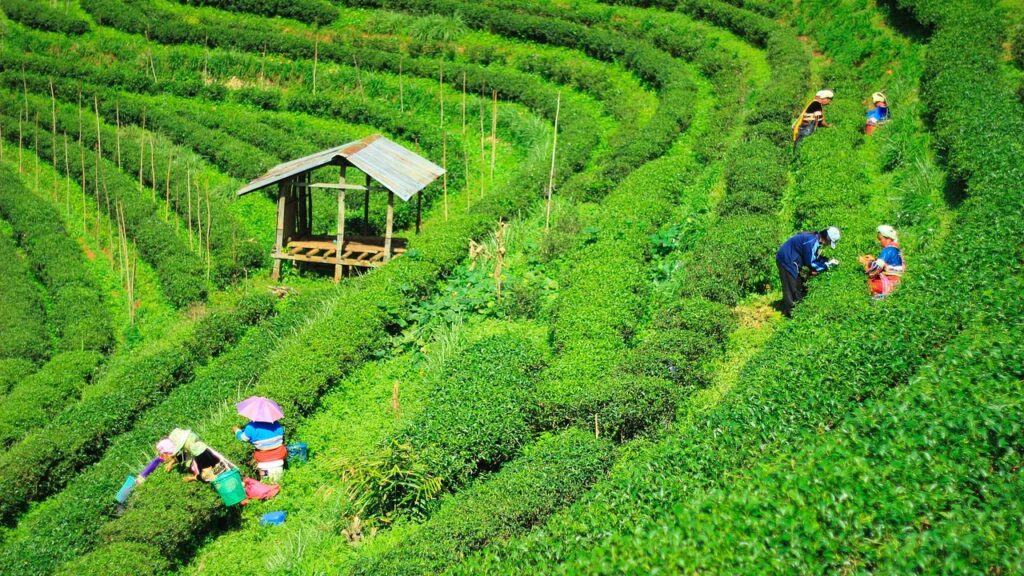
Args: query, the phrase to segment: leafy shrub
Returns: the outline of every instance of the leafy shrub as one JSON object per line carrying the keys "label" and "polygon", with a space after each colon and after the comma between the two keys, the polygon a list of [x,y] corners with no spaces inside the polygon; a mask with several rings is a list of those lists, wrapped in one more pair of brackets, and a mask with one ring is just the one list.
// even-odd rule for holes
{"label": "leafy shrub", "polygon": [[679,294],[683,296],[698,296],[733,307],[746,294],[766,291],[777,275],[772,256],[779,245],[779,232],[773,218],[759,215],[744,215],[725,218],[713,224],[706,238],[683,263],[683,272],[676,281]]}
{"label": "leafy shrub", "polygon": [[45,424],[69,402],[73,400],[90,379],[103,356],[93,351],[65,352],[54,356],[37,372],[26,377],[13,388],[7,396],[0,401],[0,447],[6,448],[32,430]]}
{"label": "leafy shrub", "polygon": [[442,491],[441,477],[430,475],[428,468],[410,444],[391,439],[379,452],[364,460],[341,463],[342,477],[349,485],[349,498],[359,517],[374,519],[386,524],[393,520],[392,516],[397,513],[418,520],[424,519],[428,511],[428,506]]}
{"label": "leafy shrub", "polygon": [[80,35],[89,31],[89,24],[83,20],[69,15],[66,11],[47,3],[30,0],[1,0],[0,7],[8,17],[29,27],[37,29],[74,35]]}
{"label": "leafy shrub", "polygon": [[0,358],[23,358],[38,362],[46,358],[49,354],[50,343],[46,328],[46,319],[42,301],[36,284],[27,265],[18,254],[14,242],[0,229],[0,276],[6,279],[0,287],[0,299],[5,303],[0,308]]}
{"label": "leafy shrub", "polygon": [[[106,178],[104,193],[109,195],[112,220],[115,203],[120,202],[123,206],[128,235],[135,239],[141,255],[155,267],[165,294],[172,303],[179,307],[204,298],[206,293],[204,265],[163,218],[157,204],[146,195],[138,194],[138,185],[132,178],[117,170],[116,164],[106,159],[100,160],[100,167],[96,167],[96,155],[80,147],[77,143],[71,142],[68,147],[70,157],[78,157],[84,162],[87,178],[101,169]],[[63,159],[63,152],[53,149],[50,138],[39,138],[36,153],[45,161],[54,161],[58,158]],[[17,120],[7,115],[0,117],[5,137],[17,139]],[[71,169],[71,173],[64,175],[73,179],[80,179],[80,170]],[[2,95],[1,99],[9,104],[14,96]],[[64,162],[57,162],[58,170],[64,172]],[[86,185],[86,189],[93,190],[93,186]],[[43,112],[49,114],[48,105]]]}
{"label": "leafy shrub", "polygon": [[555,511],[570,503],[604,472],[612,461],[612,444],[581,430],[570,429],[554,435],[545,436],[526,449],[525,453],[485,480],[443,501],[437,512],[408,538],[385,552],[365,557],[353,567],[353,574],[434,574],[460,561],[468,554],[491,543],[523,533]]}
{"label": "leafy shrub", "polygon": [[21,380],[31,375],[36,369],[35,364],[29,360],[22,358],[2,358],[0,361],[0,397],[5,395]]}
{"label": "leafy shrub", "polygon": [[143,544],[127,542],[121,542],[82,556],[74,565],[58,572],[59,576],[75,576],[79,574],[104,574],[110,576],[157,576],[170,572],[171,566],[167,561],[159,557],[154,547]]}
{"label": "leafy shrub", "polygon": [[208,6],[231,11],[246,12],[266,16],[276,16],[298,20],[312,24],[327,25],[336,19],[338,15],[338,9],[326,0],[178,0],[183,3],[201,6]]}
{"label": "leafy shrub", "polygon": [[636,343],[624,365],[629,372],[640,375],[660,378],[678,384],[703,384],[707,377],[701,370],[702,361],[723,350],[729,334],[735,329],[734,313],[726,306],[697,298],[692,298],[672,303],[656,311],[655,316],[638,336]]}
{"label": "leafy shrub", "polygon": [[50,204],[29,192],[14,173],[7,169],[0,169],[0,187],[6,192],[0,196],[0,213],[11,223],[17,239],[29,258],[37,276],[51,294],[50,318],[56,329],[59,350],[107,350],[113,343],[113,330],[108,303],[103,298],[85,263],[83,255],[77,243],[69,237],[61,224],[60,216]]}
{"label": "leafy shrub", "polygon": [[[102,452],[113,436],[131,428],[141,411],[154,404],[167,392],[192,377],[196,368],[221,352],[251,325],[265,317],[266,307],[244,305],[232,310],[215,312],[198,321],[197,328],[185,327],[181,335],[156,343],[144,351],[138,351],[110,365],[101,378],[84,392],[82,399],[11,447],[0,459],[0,480],[11,483],[11,489],[0,495],[0,520],[9,525],[29,503],[49,495],[64,487],[74,474]],[[273,296],[257,292],[244,299],[272,302]],[[208,323],[216,326],[212,331],[203,326]],[[206,348],[198,347],[200,336]]]}

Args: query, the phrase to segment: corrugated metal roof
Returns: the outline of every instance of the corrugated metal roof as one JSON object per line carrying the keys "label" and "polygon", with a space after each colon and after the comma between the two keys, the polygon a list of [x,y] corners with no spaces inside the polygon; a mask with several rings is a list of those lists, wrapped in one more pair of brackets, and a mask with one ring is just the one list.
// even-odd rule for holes
{"label": "corrugated metal roof", "polygon": [[337,158],[343,158],[405,201],[446,172],[441,167],[378,134],[365,138],[278,165],[254,180],[237,192],[239,196],[266,187],[304,172],[335,163]]}

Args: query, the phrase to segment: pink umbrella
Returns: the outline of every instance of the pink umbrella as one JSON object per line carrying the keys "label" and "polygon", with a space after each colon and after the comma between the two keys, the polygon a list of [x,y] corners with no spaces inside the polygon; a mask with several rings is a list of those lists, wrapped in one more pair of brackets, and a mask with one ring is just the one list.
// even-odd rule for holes
{"label": "pink umbrella", "polygon": [[253,396],[239,402],[236,406],[239,414],[246,417],[255,422],[261,422],[272,423],[284,418],[283,409],[275,402],[265,397]]}

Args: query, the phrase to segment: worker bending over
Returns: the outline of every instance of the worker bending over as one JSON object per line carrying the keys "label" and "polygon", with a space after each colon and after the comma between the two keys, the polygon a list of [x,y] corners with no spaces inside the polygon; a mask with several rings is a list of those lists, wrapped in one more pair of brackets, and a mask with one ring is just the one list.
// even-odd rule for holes
{"label": "worker bending over", "polygon": [[890,115],[886,97],[882,92],[876,92],[871,96],[873,108],[866,113],[866,118],[865,135],[872,135],[876,127],[889,121]]}
{"label": "worker bending over", "polygon": [[820,254],[821,248],[826,245],[834,249],[840,237],[840,230],[834,226],[817,232],[800,232],[784,242],[777,252],[776,261],[781,281],[783,298],[782,305],[784,315],[790,318],[793,306],[805,296],[805,281],[801,274],[802,269],[807,268],[810,275],[816,275],[839,265],[839,260],[823,258]]}
{"label": "worker bending over", "polygon": [[824,116],[824,107],[831,103],[835,93],[832,90],[824,89],[818,91],[815,96],[805,107],[793,130],[794,151],[796,149],[801,140],[812,134],[819,127],[830,127]]}
{"label": "worker bending over", "polygon": [[859,260],[868,276],[868,285],[873,299],[881,299],[885,297],[899,284],[905,271],[905,262],[899,245],[897,232],[892,226],[883,224],[877,227],[877,238],[883,248],[877,257],[866,255],[859,256]]}
{"label": "worker bending over", "polygon": [[221,472],[227,469],[227,465],[221,456],[208,446],[191,430],[174,428],[168,436],[157,443],[156,448],[160,458],[165,462],[165,470],[169,471],[178,462],[193,472],[193,476],[185,476],[183,480],[190,481],[200,479],[206,482],[210,482]]}

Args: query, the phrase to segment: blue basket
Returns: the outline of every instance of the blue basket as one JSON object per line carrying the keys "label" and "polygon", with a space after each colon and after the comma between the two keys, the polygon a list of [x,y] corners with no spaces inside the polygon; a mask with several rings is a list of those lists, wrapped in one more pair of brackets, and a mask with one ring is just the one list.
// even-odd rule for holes
{"label": "blue basket", "polygon": [[287,444],[288,460],[290,462],[300,462],[305,463],[308,459],[308,447],[307,443],[301,442]]}
{"label": "blue basket", "polygon": [[287,515],[286,511],[275,511],[266,513],[261,516],[260,523],[262,525],[279,525],[284,523]]}
{"label": "blue basket", "polygon": [[124,504],[128,499],[136,486],[136,477],[133,475],[128,475],[123,484],[115,496],[115,500],[120,504]]}

